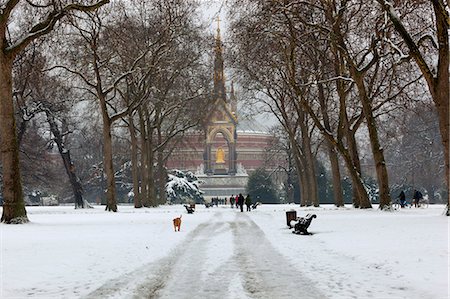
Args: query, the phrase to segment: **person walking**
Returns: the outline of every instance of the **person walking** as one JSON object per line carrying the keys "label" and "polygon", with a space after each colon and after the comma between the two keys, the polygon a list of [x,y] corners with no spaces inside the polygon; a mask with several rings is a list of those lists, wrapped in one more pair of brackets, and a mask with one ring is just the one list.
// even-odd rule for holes
{"label": "person walking", "polygon": [[234,195],[231,195],[230,200],[229,198],[230,202],[231,208],[233,208],[235,203],[235,200]]}
{"label": "person walking", "polygon": [[423,196],[421,192],[417,190],[414,190],[413,197],[414,206],[417,207],[419,207],[419,203],[422,198],[423,200]]}
{"label": "person walking", "polygon": [[251,208],[252,202],[249,194],[248,193],[245,199],[245,203],[247,208],[247,212],[250,212],[251,210]]}
{"label": "person walking", "polygon": [[239,205],[241,213],[242,211],[243,213],[244,198],[242,194],[240,193],[238,197],[238,201],[237,204]]}
{"label": "person walking", "polygon": [[400,204],[402,209],[403,207],[404,209],[406,202],[406,197],[404,191],[402,190],[397,198],[399,198]]}

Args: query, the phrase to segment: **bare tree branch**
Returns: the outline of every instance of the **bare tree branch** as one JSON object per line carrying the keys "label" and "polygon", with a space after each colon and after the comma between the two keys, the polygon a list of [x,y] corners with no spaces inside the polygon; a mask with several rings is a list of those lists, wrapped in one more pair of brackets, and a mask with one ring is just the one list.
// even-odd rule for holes
{"label": "bare tree branch", "polygon": [[[57,22],[65,16],[72,11],[82,11],[84,12],[93,11],[106,4],[109,3],[109,0],[102,0],[92,5],[84,5],[73,3],[67,5],[59,10],[55,10],[49,13],[46,19],[32,27],[28,34],[14,44],[6,48],[5,52],[10,55],[15,56],[24,49],[34,40],[52,31]],[[8,4],[14,5],[13,7],[17,4],[18,0],[11,0]]]}

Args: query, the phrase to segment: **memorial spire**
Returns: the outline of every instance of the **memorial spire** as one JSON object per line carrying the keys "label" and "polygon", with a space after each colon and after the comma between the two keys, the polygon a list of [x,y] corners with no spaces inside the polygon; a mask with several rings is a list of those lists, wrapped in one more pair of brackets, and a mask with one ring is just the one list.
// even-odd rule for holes
{"label": "memorial spire", "polygon": [[215,39],[215,47],[214,70],[214,98],[218,99],[220,98],[226,101],[225,79],[224,75],[223,54],[223,49],[220,32],[220,19],[218,16],[216,20],[217,22],[217,33]]}

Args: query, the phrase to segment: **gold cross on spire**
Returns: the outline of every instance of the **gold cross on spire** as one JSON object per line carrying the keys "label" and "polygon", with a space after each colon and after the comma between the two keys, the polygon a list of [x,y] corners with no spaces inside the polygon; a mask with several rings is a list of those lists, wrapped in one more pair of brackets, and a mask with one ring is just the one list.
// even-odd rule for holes
{"label": "gold cross on spire", "polygon": [[217,24],[218,27],[216,28],[220,29],[220,20],[221,22],[219,14],[216,19],[217,23]]}

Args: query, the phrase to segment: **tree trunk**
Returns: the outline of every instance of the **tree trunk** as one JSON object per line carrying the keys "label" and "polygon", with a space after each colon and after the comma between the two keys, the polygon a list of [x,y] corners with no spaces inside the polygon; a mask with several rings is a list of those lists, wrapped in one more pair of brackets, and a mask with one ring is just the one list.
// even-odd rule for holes
{"label": "tree trunk", "polygon": [[[337,91],[339,99],[339,107],[340,111],[339,118],[341,127],[338,130],[338,140],[333,140],[331,136],[326,135],[335,146],[344,159],[347,168],[351,176],[353,191],[353,204],[355,208],[370,208],[372,207],[362,180],[358,153],[355,139],[349,123],[346,108],[346,95],[345,86],[342,80],[336,80]],[[327,2],[325,12],[326,18],[328,22],[333,28],[333,33],[331,37],[331,50],[334,55],[334,68],[336,76],[347,76],[344,71],[346,70],[344,59],[345,53],[345,45],[341,33],[341,20],[335,19],[342,17],[336,15],[334,10],[335,4]],[[345,148],[341,139],[346,136],[348,149]],[[344,11],[346,3],[343,3],[340,13]]]}
{"label": "tree trunk", "polygon": [[[333,146],[330,141],[326,139],[326,144],[330,161],[331,167],[333,188],[333,192],[334,202],[337,207],[344,207],[344,202],[341,181],[341,177],[340,172],[339,163],[337,154]],[[331,127],[328,113],[328,109],[325,98],[323,86],[322,84],[318,84],[318,95],[319,101],[321,108],[323,121],[325,129],[331,132]]]}
{"label": "tree trunk", "polygon": [[117,212],[116,190],[115,181],[114,169],[113,164],[112,143],[111,128],[111,124],[110,119],[108,115],[106,103],[106,99],[102,96],[99,96],[102,113],[103,123],[103,139],[104,143],[103,154],[103,166],[106,176],[106,206],[105,210],[110,211]]}
{"label": "tree trunk", "polygon": [[309,187],[308,190],[308,205],[312,205],[318,208],[319,204],[317,186],[317,179],[315,165],[314,157],[312,153],[311,146],[311,141],[307,124],[307,122],[305,119],[304,111],[299,111],[298,113],[300,117],[301,121],[302,143],[303,152],[304,154],[306,179]]}
{"label": "tree trunk", "polygon": [[3,210],[1,222],[8,223],[24,223],[29,221],[27,215],[24,202],[20,171],[19,154],[19,148],[16,133],[16,126],[14,112],[14,105],[12,93],[12,67],[13,57],[5,56],[3,51],[5,46],[3,39],[0,43],[0,135],[2,136],[1,151],[1,156],[3,168]]}
{"label": "tree trunk", "polygon": [[[347,95],[346,88],[342,80],[336,80],[336,89],[339,100],[339,122],[340,126],[338,129],[338,139],[346,137],[348,151],[353,162],[353,166],[356,170],[357,173],[361,174],[361,167],[354,133],[351,129],[348,118],[346,106],[347,106],[346,102]],[[344,74],[345,64],[337,46],[334,41],[332,44],[332,50],[334,57],[334,70],[336,76],[347,76]],[[359,208],[363,200],[360,196],[357,186],[359,178],[351,176],[352,186],[352,203],[355,208]]]}
{"label": "tree trunk", "polygon": [[69,181],[71,185],[74,196],[75,201],[75,208],[88,208],[85,204],[82,196],[83,192],[81,182],[76,174],[74,165],[71,159],[70,155],[70,151],[65,148],[63,142],[62,136],[54,117],[50,111],[47,108],[45,112],[46,113],[48,124],[49,122],[51,132],[54,136],[54,140],[57,145],[60,154],[63,161],[66,172],[69,178]]}
{"label": "tree trunk", "polygon": [[300,192],[300,206],[309,206],[308,201],[309,187],[308,182],[306,178],[306,174],[304,164],[302,161],[300,150],[298,149],[298,145],[294,144],[292,147],[293,151],[294,160],[297,172],[299,182]]}
{"label": "tree trunk", "polygon": [[138,143],[134,126],[134,122],[132,113],[130,113],[128,119],[128,126],[130,134],[131,142],[131,159],[132,175],[133,187],[134,199],[133,197],[134,203],[134,208],[141,208],[142,206],[140,189],[139,184],[139,179],[138,156]]}
{"label": "tree trunk", "polygon": [[298,95],[300,99],[300,104],[304,107],[306,112],[311,116],[315,124],[322,133],[333,145],[338,151],[344,159],[347,168],[351,176],[353,185],[353,189],[357,192],[358,196],[363,204],[358,207],[363,208],[370,208],[372,207],[366,191],[362,181],[361,174],[354,166],[352,158],[348,150],[344,146],[341,140],[335,139],[333,135],[327,130],[323,126],[308,102],[301,98],[298,87],[293,86],[295,87],[295,91]]}
{"label": "tree trunk", "polygon": [[164,161],[162,149],[161,148],[158,152],[157,164],[158,164],[157,172],[158,192],[158,204],[165,204],[167,200],[166,195],[165,187],[166,183],[166,179],[167,175],[166,170],[164,166]]}
{"label": "tree trunk", "polygon": [[293,203],[294,201],[294,184],[292,174],[293,167],[292,158],[291,145],[292,144],[288,143],[288,150],[289,152],[287,154],[288,163],[287,176],[287,186],[286,191],[287,189],[287,195],[288,203]]}
{"label": "tree trunk", "polygon": [[147,142],[147,134],[146,130],[145,119],[146,115],[142,108],[138,110],[139,116],[139,120],[141,140],[141,197],[141,201],[144,207],[150,207],[148,193],[148,170],[147,172],[148,164],[148,158],[147,151],[148,153]]}
{"label": "tree trunk", "polygon": [[328,155],[330,160],[332,176],[333,192],[334,202],[336,207],[344,207],[344,201],[342,188],[341,181],[341,177],[339,163],[338,156],[335,150],[331,144],[327,140]]}
{"label": "tree trunk", "polygon": [[153,136],[154,128],[151,124],[149,116],[147,119],[147,155],[148,169],[147,167],[148,179],[148,188],[147,193],[148,191],[149,207],[155,207],[157,206],[155,182],[154,165],[155,160]]}
{"label": "tree trunk", "polygon": [[368,208],[372,208],[367,192],[364,186],[360,171],[354,166],[354,161],[349,152],[345,149],[341,143],[337,143],[337,147],[342,156],[343,156],[352,181],[352,184],[354,196],[354,200],[358,200],[358,202],[354,202],[354,208],[361,208],[365,209]]}
{"label": "tree trunk", "polygon": [[[354,167],[356,171],[360,174],[362,173],[360,160],[359,157],[358,149],[355,137],[355,131],[351,130],[348,123],[345,131],[347,144],[351,159],[352,163],[352,167]],[[352,199],[354,207],[359,208],[364,200],[360,196],[360,192],[355,188],[355,184],[358,184],[359,178],[352,177],[352,182],[353,190]]]}
{"label": "tree trunk", "polygon": [[[157,190],[158,200],[158,204],[165,204],[167,200],[166,197],[166,193],[165,189],[166,181],[167,174],[164,165],[164,147],[159,147],[157,153],[157,178],[158,186]],[[162,145],[162,137],[161,128],[159,120],[158,119],[157,137],[158,141],[158,145]]]}
{"label": "tree trunk", "polygon": [[350,71],[355,82],[358,88],[359,97],[363,107],[363,112],[366,120],[369,133],[369,138],[370,142],[377,175],[380,203],[380,209],[384,209],[390,206],[391,201],[389,188],[388,175],[383,150],[380,144],[377,129],[376,121],[373,112],[372,106],[368,97],[362,75],[357,73],[357,70],[351,65]]}
{"label": "tree trunk", "polygon": [[448,35],[449,25],[443,12],[443,8],[439,8],[439,1],[432,1],[434,9],[436,21],[437,36],[439,47],[439,61],[437,75],[435,82],[434,92],[431,93],[438,112],[441,137],[444,148],[446,181],[447,185],[447,210],[446,215],[450,217],[450,182],[449,177],[450,173],[449,162],[450,157],[449,146],[449,99],[450,95],[449,78],[449,33]]}
{"label": "tree trunk", "polygon": [[297,170],[299,183],[300,191],[300,206],[303,207],[308,206],[308,200],[307,195],[308,191],[307,188],[308,184],[307,182],[305,173],[303,169],[299,169],[301,170]]}

